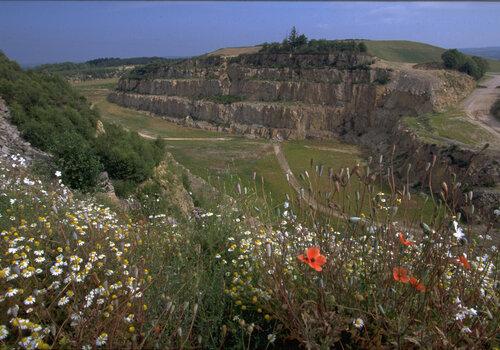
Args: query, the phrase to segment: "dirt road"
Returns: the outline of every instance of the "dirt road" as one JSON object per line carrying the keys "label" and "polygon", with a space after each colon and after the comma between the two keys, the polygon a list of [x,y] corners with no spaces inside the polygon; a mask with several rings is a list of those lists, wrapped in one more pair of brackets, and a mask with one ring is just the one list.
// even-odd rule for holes
{"label": "dirt road", "polygon": [[329,207],[317,202],[315,198],[305,189],[301,186],[299,182],[293,173],[288,163],[279,143],[274,143],[273,146],[275,154],[279,164],[287,179],[292,188],[296,191],[300,198],[312,208],[315,210],[331,216],[340,218],[344,218],[346,217],[335,210]]}
{"label": "dirt road", "polygon": [[491,115],[490,112],[491,107],[496,100],[500,97],[500,75],[492,75],[492,77],[480,84],[483,88],[477,88],[463,101],[463,107],[469,117],[481,123],[485,128],[494,133],[498,137],[500,137],[500,122]]}
{"label": "dirt road", "polygon": [[[233,138],[219,137],[210,138],[198,137],[160,137],[161,140],[172,141],[225,141],[230,140]],[[157,137],[152,135],[141,132],[137,133],[142,137],[149,139],[157,139]]]}

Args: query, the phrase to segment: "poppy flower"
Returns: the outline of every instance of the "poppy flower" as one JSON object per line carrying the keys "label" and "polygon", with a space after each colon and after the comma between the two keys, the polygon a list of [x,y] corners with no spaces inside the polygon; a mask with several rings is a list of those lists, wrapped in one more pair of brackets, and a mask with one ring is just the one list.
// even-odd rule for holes
{"label": "poppy flower", "polygon": [[317,271],[322,271],[322,267],[320,267],[326,263],[326,257],[320,254],[320,249],[317,247],[311,247],[306,249],[306,254],[300,254],[298,257],[299,260],[303,262],[308,264],[309,266]]}
{"label": "poppy flower", "polygon": [[425,285],[421,283],[418,283],[415,285],[415,289],[420,292],[422,292],[422,293],[426,291],[426,289]]}
{"label": "poppy flower", "polygon": [[410,241],[405,238],[402,232],[401,231],[398,235],[400,241],[403,245],[408,246],[414,245],[415,243]]}
{"label": "poppy flower", "polygon": [[393,269],[393,276],[394,280],[400,282],[404,283],[408,283],[410,281],[410,277],[408,275],[408,271],[404,268],[400,267],[396,267],[394,268]]}
{"label": "poppy flower", "polygon": [[416,278],[412,276],[409,280],[410,284],[418,291],[421,292],[425,292],[426,290],[426,288],[424,284],[419,282]]}
{"label": "poppy flower", "polygon": [[465,269],[469,270],[471,267],[471,266],[468,260],[464,254],[461,254],[458,259],[461,264],[462,264]]}

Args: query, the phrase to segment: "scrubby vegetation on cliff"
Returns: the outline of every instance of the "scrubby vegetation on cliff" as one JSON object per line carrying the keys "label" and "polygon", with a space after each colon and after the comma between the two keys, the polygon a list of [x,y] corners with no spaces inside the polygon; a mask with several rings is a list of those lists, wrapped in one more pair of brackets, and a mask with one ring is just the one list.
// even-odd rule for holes
{"label": "scrubby vegetation on cliff", "polygon": [[141,66],[152,63],[167,60],[161,57],[145,57],[123,58],[116,58],[110,57],[108,58],[99,58],[80,63],[68,62],[49,64],[45,64],[35,67],[34,70],[59,75],[67,79],[77,79],[81,80],[96,79],[100,79],[119,76],[125,72],[127,66]]}
{"label": "scrubby vegetation on cliff", "polygon": [[0,96],[5,99],[11,111],[12,120],[19,128],[25,138],[35,146],[54,155],[57,164],[62,172],[64,181],[71,187],[90,191],[96,184],[100,172],[106,170],[112,179],[132,182],[136,184],[146,179],[151,174],[153,167],[157,165],[163,153],[162,143],[145,141],[135,133],[128,132],[110,124],[104,124],[104,132],[97,132],[99,116],[97,112],[91,109],[89,103],[66,82],[57,76],[33,71],[23,72],[16,63],[8,60],[2,53],[0,57]]}
{"label": "scrubby vegetation on cliff", "polygon": [[310,54],[323,54],[332,52],[347,51],[352,53],[367,52],[367,47],[363,42],[359,42],[352,40],[343,40],[309,39],[303,34],[298,34],[295,27],[293,27],[289,35],[280,43],[275,42],[273,43],[264,43],[259,53],[266,53],[270,54],[285,53]]}

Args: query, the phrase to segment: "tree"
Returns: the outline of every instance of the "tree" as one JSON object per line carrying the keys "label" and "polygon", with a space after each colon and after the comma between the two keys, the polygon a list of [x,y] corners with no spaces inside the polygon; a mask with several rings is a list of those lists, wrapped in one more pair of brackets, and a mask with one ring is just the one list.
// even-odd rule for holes
{"label": "tree", "polygon": [[293,26],[290,33],[286,39],[284,41],[290,48],[293,51],[302,46],[307,45],[308,41],[307,37],[303,34],[299,35],[295,27],[296,26]]}
{"label": "tree", "polygon": [[456,49],[449,49],[451,50],[446,50],[441,56],[443,63],[446,68],[455,69],[459,69],[465,62],[465,56]]}

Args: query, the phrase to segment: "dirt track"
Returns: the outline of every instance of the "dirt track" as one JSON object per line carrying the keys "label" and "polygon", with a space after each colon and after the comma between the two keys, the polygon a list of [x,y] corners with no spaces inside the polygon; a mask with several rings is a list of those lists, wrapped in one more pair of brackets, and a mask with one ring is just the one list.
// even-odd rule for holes
{"label": "dirt track", "polygon": [[492,75],[492,77],[484,82],[479,84],[485,88],[477,88],[463,101],[463,107],[469,117],[481,123],[483,127],[494,133],[498,137],[500,137],[500,122],[491,115],[490,112],[491,107],[496,100],[500,97],[500,88],[496,88],[500,85],[500,75]]}
{"label": "dirt track", "polygon": [[329,207],[317,202],[315,198],[306,190],[302,187],[291,170],[289,165],[279,143],[274,143],[273,146],[276,157],[280,166],[286,177],[288,182],[292,188],[296,191],[300,198],[312,208],[318,211],[331,216],[336,217],[343,218],[344,216],[339,213],[335,210]]}
{"label": "dirt track", "polygon": [[[231,138],[219,137],[215,138],[193,137],[158,137],[162,140],[171,141],[224,141],[231,140]],[[142,137],[149,139],[157,139],[157,137],[142,132],[138,132],[138,134]]]}

